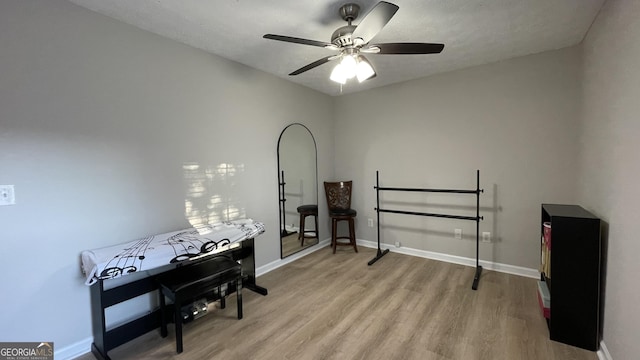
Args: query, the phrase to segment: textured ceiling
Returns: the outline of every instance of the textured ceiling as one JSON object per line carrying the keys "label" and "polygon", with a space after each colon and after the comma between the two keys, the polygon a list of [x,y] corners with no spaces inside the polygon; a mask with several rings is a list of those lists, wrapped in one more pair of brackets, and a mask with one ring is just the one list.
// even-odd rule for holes
{"label": "textured ceiling", "polygon": [[355,26],[379,0],[281,0],[275,1],[247,0],[68,0],[78,5],[160,35],[249,66],[330,95],[340,95],[423,77],[434,74],[565,47],[580,43],[605,0],[389,0],[399,6],[399,10],[372,42],[422,42],[445,43],[443,53],[426,55],[367,55],[378,76],[362,83],[352,80],[342,87],[328,79],[335,62],[323,65],[296,76],[287,76],[291,72],[320,58],[333,54],[329,49],[263,39],[262,35],[269,33],[329,42],[334,30],[346,24],[339,16],[338,10],[344,3],[353,2],[361,6],[361,15],[354,22]]}

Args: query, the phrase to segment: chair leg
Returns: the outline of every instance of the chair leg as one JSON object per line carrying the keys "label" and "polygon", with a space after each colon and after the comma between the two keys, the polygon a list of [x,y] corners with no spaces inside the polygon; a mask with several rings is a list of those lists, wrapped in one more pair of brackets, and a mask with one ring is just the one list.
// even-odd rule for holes
{"label": "chair leg", "polygon": [[315,236],[318,241],[321,240],[318,237],[318,218],[317,214],[314,214],[315,226],[314,230],[315,232]]}
{"label": "chair leg", "polygon": [[242,295],[242,279],[243,278],[239,277],[236,282],[236,286],[237,290],[236,291],[237,297],[237,301],[238,319],[242,319],[243,317]]}
{"label": "chair leg", "polygon": [[305,221],[306,215],[301,214],[300,217],[300,223],[299,240],[301,240],[301,246],[305,245],[304,244],[305,236],[304,228],[305,230]]}
{"label": "chair leg", "polygon": [[183,353],[182,325],[182,317],[180,303],[179,299],[176,296],[174,307],[175,336],[176,338],[176,353]]}
{"label": "chair leg", "polygon": [[221,309],[225,309],[226,307],[226,294],[222,294],[222,288],[220,285],[218,288],[218,294],[220,297],[220,307]]}
{"label": "chair leg", "polygon": [[332,219],[332,238],[333,254],[337,253],[336,252],[337,242],[337,219],[333,218]]}
{"label": "chair leg", "polygon": [[298,240],[301,240],[303,244],[304,240],[304,231],[303,233],[304,225],[304,215],[302,214],[300,214],[299,225],[299,233]]}
{"label": "chair leg", "polygon": [[168,333],[167,329],[166,308],[165,310],[166,305],[165,296],[162,290],[163,289],[159,289],[160,301],[161,323],[161,337],[166,338]]}
{"label": "chair leg", "polygon": [[354,248],[356,253],[358,252],[357,246],[356,243],[355,233],[354,224],[355,222],[353,218],[350,218],[349,221],[349,231],[350,241]]}

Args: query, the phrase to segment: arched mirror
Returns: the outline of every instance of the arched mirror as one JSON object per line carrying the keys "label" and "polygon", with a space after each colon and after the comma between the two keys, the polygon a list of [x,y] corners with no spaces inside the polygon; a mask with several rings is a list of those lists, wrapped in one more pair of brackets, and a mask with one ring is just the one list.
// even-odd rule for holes
{"label": "arched mirror", "polygon": [[312,134],[306,126],[297,123],[286,126],[278,139],[278,162],[280,218],[281,258],[286,257],[318,243],[318,209],[317,166],[316,142]]}

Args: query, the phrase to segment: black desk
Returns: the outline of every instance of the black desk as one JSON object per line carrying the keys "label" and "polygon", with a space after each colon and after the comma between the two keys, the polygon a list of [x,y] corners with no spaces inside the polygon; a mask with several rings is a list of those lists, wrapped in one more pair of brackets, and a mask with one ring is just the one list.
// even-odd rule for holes
{"label": "black desk", "polygon": [[[92,352],[97,359],[104,360],[110,360],[107,352],[141,335],[158,328],[161,326],[161,308],[112,329],[106,330],[105,310],[109,307],[144,294],[158,290],[155,275],[138,280],[105,290],[104,281],[110,280],[101,280],[90,286],[91,304],[92,328],[94,340],[92,347]],[[256,284],[254,238],[229,245],[227,250],[212,253],[210,256],[225,254],[231,255],[233,259],[241,261],[243,277],[243,287],[263,295],[267,295],[267,289]],[[176,265],[171,265],[158,269],[159,273],[173,269],[177,266],[181,266],[181,262]],[[196,261],[206,261],[207,257],[201,259],[189,261],[189,263]]]}

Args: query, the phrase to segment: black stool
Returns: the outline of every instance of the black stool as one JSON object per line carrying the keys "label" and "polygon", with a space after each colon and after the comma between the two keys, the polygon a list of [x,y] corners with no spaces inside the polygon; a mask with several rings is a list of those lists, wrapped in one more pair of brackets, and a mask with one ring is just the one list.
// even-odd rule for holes
{"label": "black stool", "polygon": [[[297,206],[297,210],[300,215],[300,230],[298,239],[301,240],[301,246],[303,246],[305,238],[318,238],[317,232],[318,226],[317,214],[318,215],[318,205],[302,205],[298,207]],[[315,227],[312,235],[307,235],[305,229],[305,218],[308,216],[314,216],[315,222]]]}
{"label": "black stool", "polygon": [[[165,296],[173,301],[176,344],[176,350],[178,354],[183,351],[181,306],[189,301],[194,301],[206,293],[218,289],[223,285],[235,282],[237,298],[238,319],[242,319],[242,297],[241,292],[242,286],[241,265],[229,257],[223,256],[218,256],[198,263],[185,265],[165,273],[160,274],[157,278],[160,288],[161,324],[161,337],[167,337],[167,325]],[[221,299],[221,307],[224,308],[224,296],[219,292]]]}

